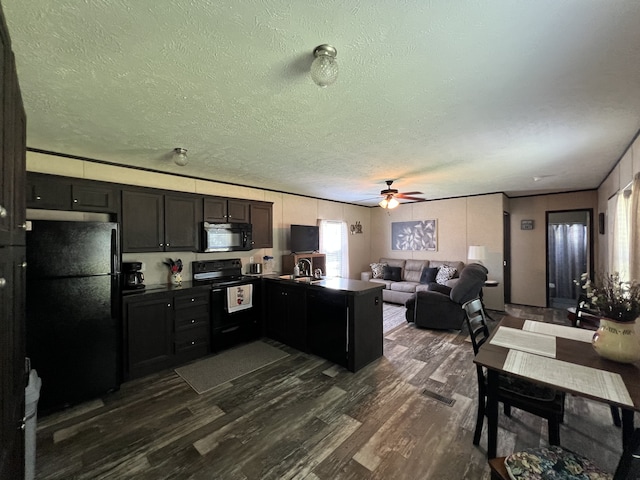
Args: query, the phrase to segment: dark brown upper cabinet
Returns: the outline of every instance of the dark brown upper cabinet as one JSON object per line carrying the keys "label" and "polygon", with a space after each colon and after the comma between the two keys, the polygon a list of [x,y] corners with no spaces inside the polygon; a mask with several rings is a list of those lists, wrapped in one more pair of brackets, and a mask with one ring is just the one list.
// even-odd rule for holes
{"label": "dark brown upper cabinet", "polygon": [[273,232],[272,209],[272,203],[266,202],[250,202],[250,218],[252,226],[252,232],[253,248],[273,248]]}
{"label": "dark brown upper cabinet", "polygon": [[122,252],[198,251],[199,227],[202,215],[201,204],[201,197],[187,194],[171,193],[164,194],[159,191],[142,190],[122,190]]}
{"label": "dark brown upper cabinet", "polygon": [[205,197],[204,202],[204,213],[203,217],[205,222],[214,223],[250,223],[250,202],[246,200],[220,197]]}
{"label": "dark brown upper cabinet", "polygon": [[116,185],[94,181],[29,172],[27,176],[27,207],[40,209],[69,210],[96,212],[116,213],[119,209],[119,190]]}

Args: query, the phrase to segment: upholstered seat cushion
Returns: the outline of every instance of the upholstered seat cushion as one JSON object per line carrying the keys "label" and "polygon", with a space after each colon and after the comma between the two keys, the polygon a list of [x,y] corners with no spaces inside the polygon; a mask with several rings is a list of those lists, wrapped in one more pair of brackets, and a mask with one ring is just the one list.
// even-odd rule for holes
{"label": "upholstered seat cushion", "polygon": [[512,480],[540,480],[544,479],[573,480],[611,480],[613,476],[597,467],[593,462],[586,458],[557,446],[551,446],[547,448],[536,448],[526,449],[508,456],[505,460],[505,466]]}
{"label": "upholstered seat cushion", "polygon": [[394,282],[390,284],[389,288],[394,291],[409,292],[415,292],[416,288],[419,284],[412,282],[401,281],[399,282]]}

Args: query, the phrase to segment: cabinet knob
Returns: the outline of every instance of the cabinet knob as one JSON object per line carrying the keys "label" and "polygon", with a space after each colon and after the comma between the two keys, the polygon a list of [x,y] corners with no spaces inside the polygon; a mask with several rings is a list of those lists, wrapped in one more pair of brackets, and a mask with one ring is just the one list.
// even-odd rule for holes
{"label": "cabinet knob", "polygon": [[4,288],[6,286],[7,282],[5,278],[1,277],[0,278],[0,288]]}
{"label": "cabinet knob", "polygon": [[2,206],[0,206],[0,218],[6,218],[7,216],[7,209]]}
{"label": "cabinet knob", "polygon": [[192,340],[191,345],[195,345],[195,341],[193,341]]}
{"label": "cabinet knob", "polygon": [[192,297],[191,302],[194,302],[195,300],[195,298],[193,298]]}
{"label": "cabinet knob", "polygon": [[27,263],[28,262],[24,261],[20,264],[20,267],[25,268],[27,267]]}
{"label": "cabinet knob", "polygon": [[171,245],[168,243],[167,242],[165,246],[168,247]]}
{"label": "cabinet knob", "polygon": [[167,307],[171,307],[171,304],[169,303],[168,302]]}
{"label": "cabinet knob", "polygon": [[160,243],[159,245],[160,247],[164,247],[164,244]]}
{"label": "cabinet knob", "polygon": [[25,222],[21,223],[23,224],[18,225],[18,228],[26,230],[27,228],[27,223]]}
{"label": "cabinet knob", "polygon": [[78,203],[78,200],[74,198],[73,203]]}
{"label": "cabinet knob", "polygon": [[192,319],[191,322],[192,324],[195,323],[195,319]]}

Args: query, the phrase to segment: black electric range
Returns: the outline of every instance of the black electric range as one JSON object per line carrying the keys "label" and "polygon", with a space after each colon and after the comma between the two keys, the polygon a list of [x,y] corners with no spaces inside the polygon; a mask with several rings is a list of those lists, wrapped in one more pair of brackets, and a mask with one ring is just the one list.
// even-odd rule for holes
{"label": "black electric range", "polygon": [[[258,338],[262,335],[259,281],[259,277],[242,275],[242,263],[240,259],[224,259],[220,260],[192,261],[192,284],[211,285],[210,305],[212,348],[215,351]],[[245,284],[252,284],[253,303],[250,308],[235,312],[231,312],[228,305],[228,294],[229,287],[241,286]]]}
{"label": "black electric range", "polygon": [[192,262],[192,280],[194,284],[209,284],[213,286],[231,286],[235,284],[255,280],[255,277],[242,274],[242,259],[236,258],[234,259],[206,260]]}

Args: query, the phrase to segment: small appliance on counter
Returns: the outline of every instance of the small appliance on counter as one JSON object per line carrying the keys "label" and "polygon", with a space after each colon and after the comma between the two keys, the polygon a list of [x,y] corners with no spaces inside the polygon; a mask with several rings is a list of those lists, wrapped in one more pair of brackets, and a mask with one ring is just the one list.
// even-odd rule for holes
{"label": "small appliance on counter", "polygon": [[261,274],[262,272],[262,263],[249,263],[249,273],[252,274]]}
{"label": "small appliance on counter", "polygon": [[122,266],[123,278],[123,288],[127,290],[145,289],[144,279],[144,275],[141,270],[142,270],[142,262],[123,262]]}

